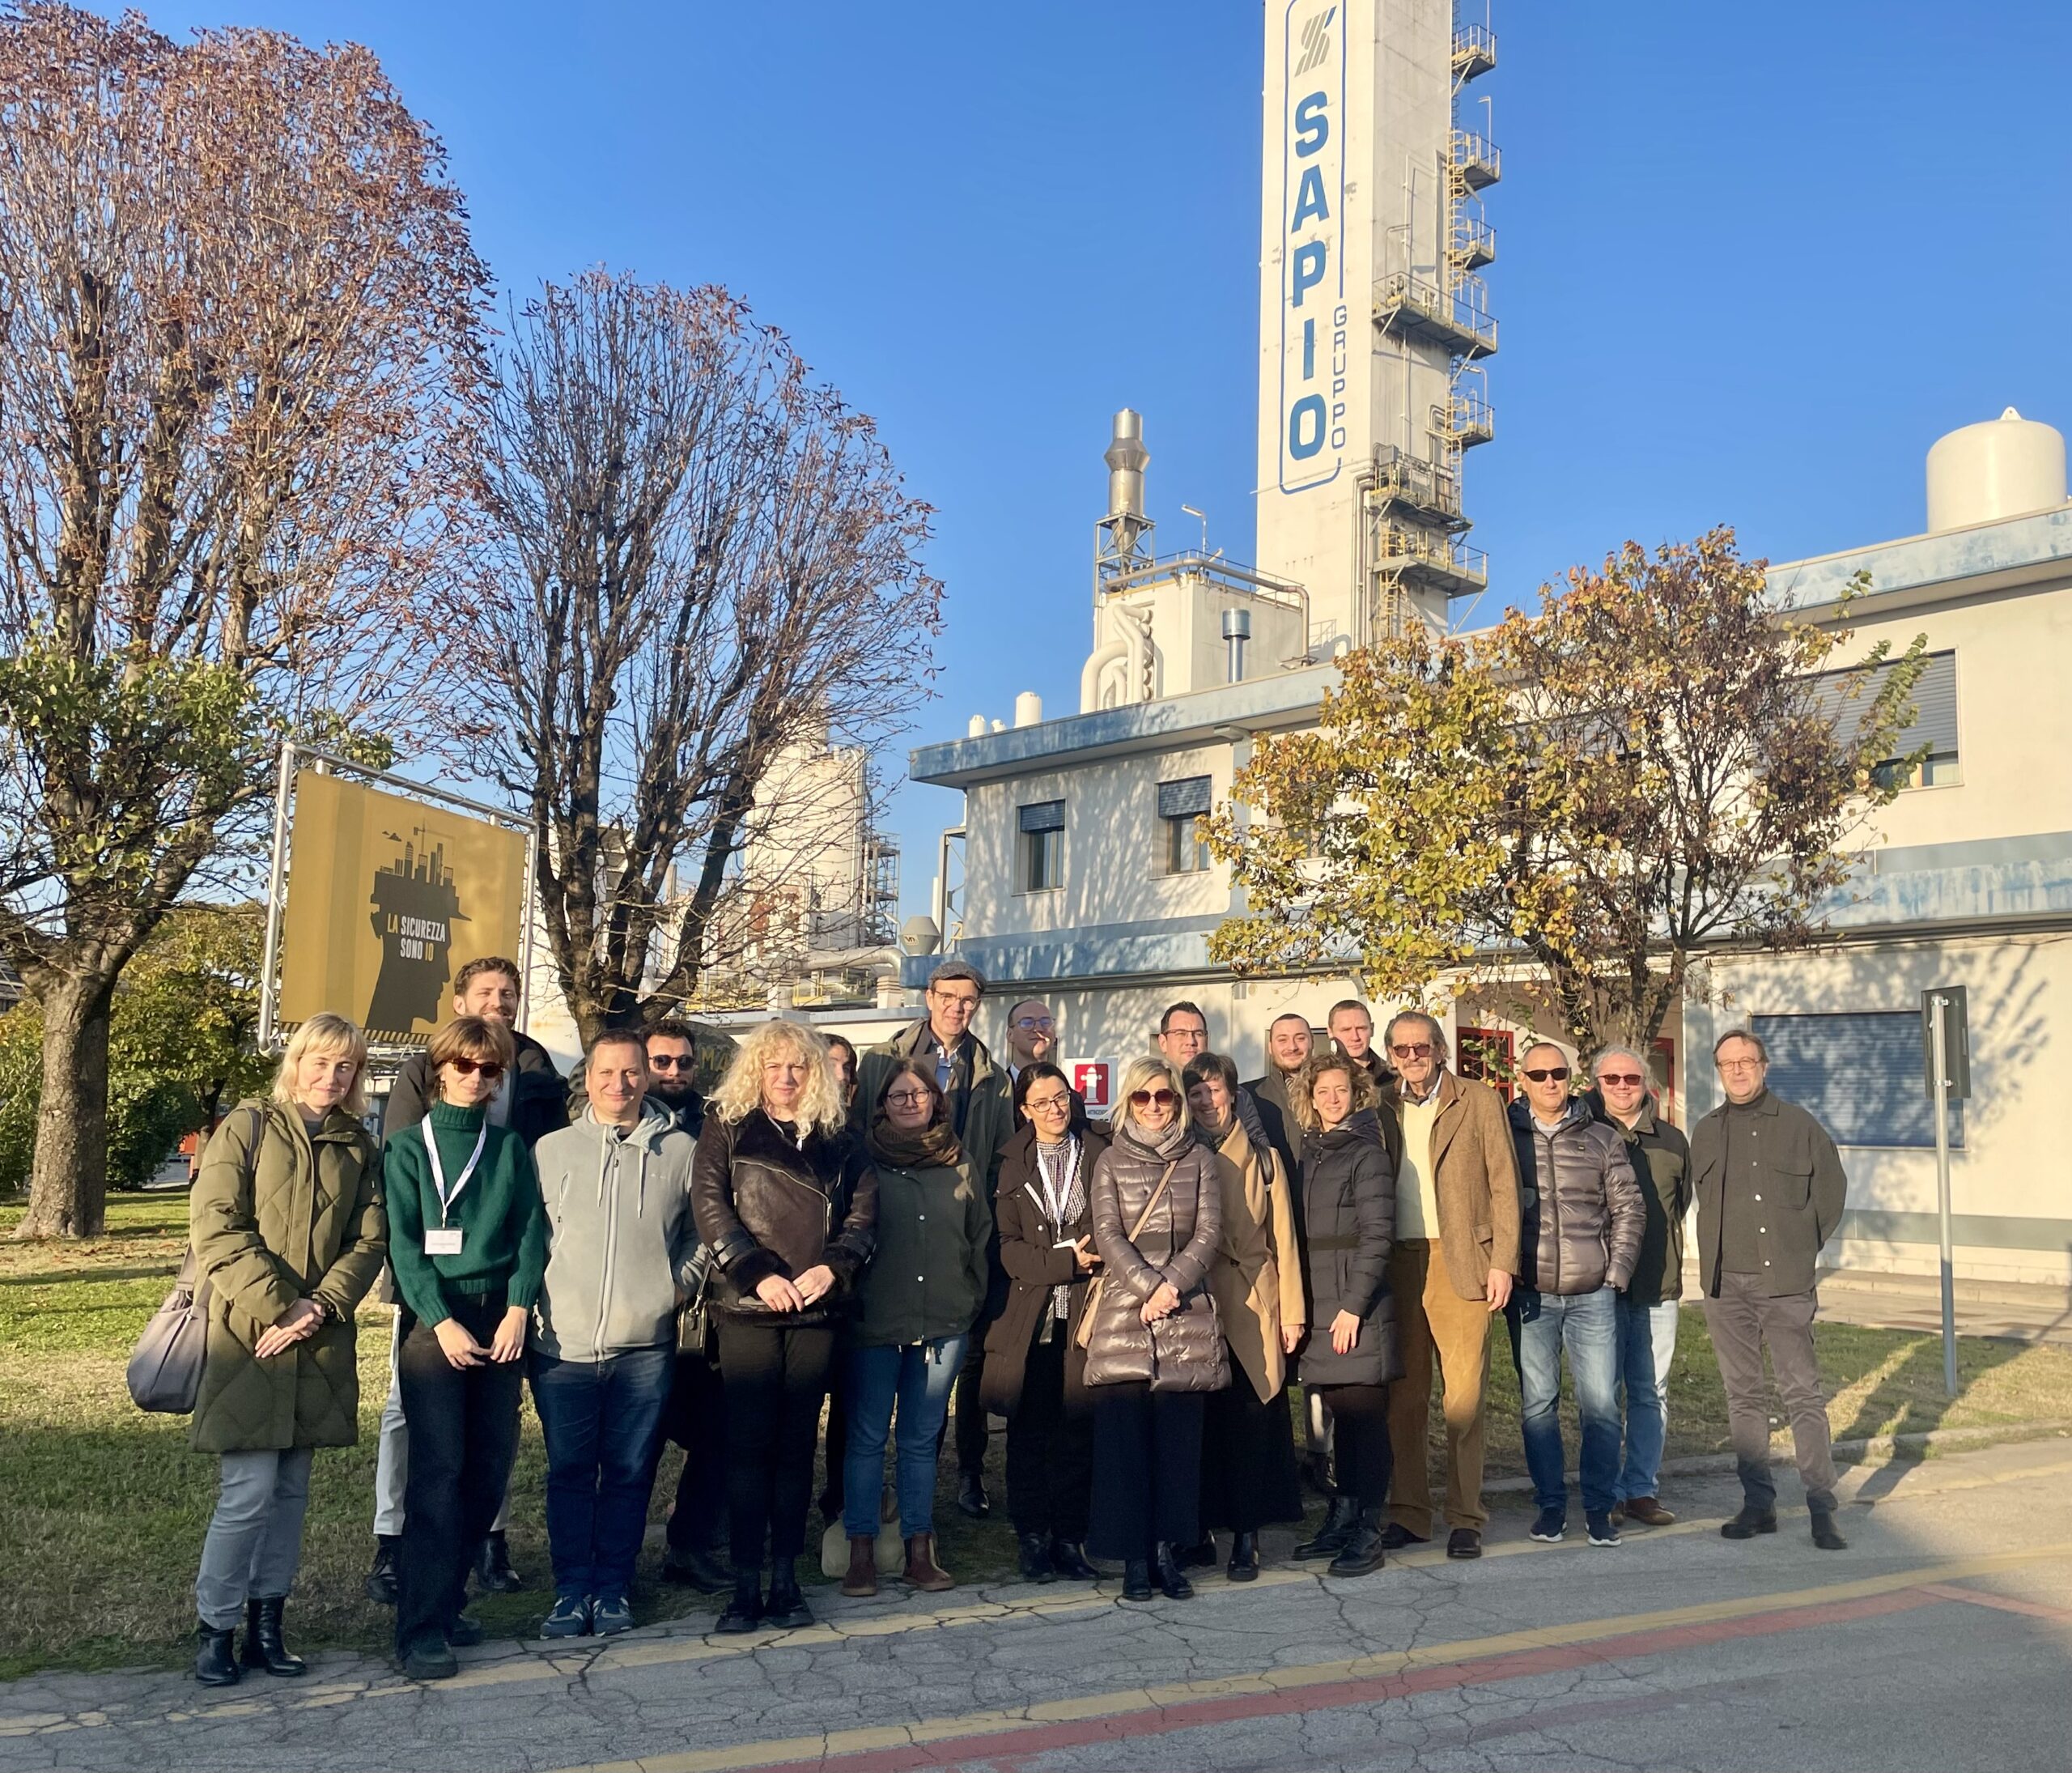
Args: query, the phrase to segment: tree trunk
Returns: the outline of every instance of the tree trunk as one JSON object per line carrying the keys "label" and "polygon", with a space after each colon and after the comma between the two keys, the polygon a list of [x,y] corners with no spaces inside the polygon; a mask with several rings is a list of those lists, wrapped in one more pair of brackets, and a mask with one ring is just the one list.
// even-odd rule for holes
{"label": "tree trunk", "polygon": [[97,1237],[104,1228],[107,1173],[108,1057],[113,980],[66,979],[43,998],[43,1071],[28,1208],[14,1235],[23,1239]]}

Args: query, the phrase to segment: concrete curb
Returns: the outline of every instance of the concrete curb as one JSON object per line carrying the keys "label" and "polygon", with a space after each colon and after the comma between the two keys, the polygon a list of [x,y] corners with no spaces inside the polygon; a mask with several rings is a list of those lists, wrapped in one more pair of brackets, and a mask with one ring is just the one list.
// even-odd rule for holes
{"label": "concrete curb", "polygon": [[[1838,1464],[1874,1466],[1921,1456],[1935,1449],[2019,1441],[2072,1434],[2072,1421],[2053,1420],[1987,1426],[1951,1428],[1834,1442],[1832,1452]],[[1664,1477],[1731,1473],[1736,1468],[1733,1454],[1692,1456],[1663,1461],[1660,1469]],[[1532,1494],[1534,1486],[1529,1477],[1486,1479],[1483,1486],[1485,1494]],[[1771,1465],[1786,1468],[1794,1462],[1790,1448],[1773,1447]],[[1570,1482],[1578,1481],[1577,1473],[1568,1473]]]}

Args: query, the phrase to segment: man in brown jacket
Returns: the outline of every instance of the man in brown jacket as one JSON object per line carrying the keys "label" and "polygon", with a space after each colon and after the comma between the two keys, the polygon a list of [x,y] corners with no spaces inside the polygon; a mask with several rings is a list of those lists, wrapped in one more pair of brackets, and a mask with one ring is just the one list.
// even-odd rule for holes
{"label": "man in brown jacket", "polygon": [[1391,1388],[1389,1418],[1395,1469],[1385,1546],[1391,1550],[1429,1539],[1433,1514],[1426,1455],[1433,1362],[1440,1368],[1448,1451],[1446,1512],[1450,1558],[1473,1558],[1481,1551],[1484,1414],[1491,1320],[1507,1304],[1519,1261],[1520,1205],[1514,1151],[1503,1100],[1490,1086],[1451,1074],[1444,1031],[1432,1017],[1412,1010],[1391,1018],[1384,1035],[1388,1057],[1400,1079],[1384,1105],[1401,1130],[1395,1243],[1388,1265],[1405,1376]]}

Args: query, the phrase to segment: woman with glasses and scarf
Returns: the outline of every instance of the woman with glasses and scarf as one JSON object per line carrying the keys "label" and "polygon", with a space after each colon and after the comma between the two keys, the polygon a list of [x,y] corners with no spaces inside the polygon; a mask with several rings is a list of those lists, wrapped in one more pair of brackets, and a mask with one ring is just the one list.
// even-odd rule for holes
{"label": "woman with glasses and scarf", "polygon": [[1090,1175],[1110,1141],[1089,1127],[1082,1103],[1059,1067],[1034,1060],[1017,1075],[1014,1103],[1022,1125],[1004,1150],[996,1206],[1000,1261],[1010,1281],[1008,1300],[987,1333],[981,1400],[986,1408],[1007,1418],[1005,1475],[1008,1510],[1017,1536],[1022,1576],[1031,1582],[1098,1580],[1085,1554],[1092,1469],[1093,1430],[1085,1381],[1085,1355],[1076,1340],[1091,1278],[1102,1265],[1093,1244],[1089,1200]]}
{"label": "woman with glasses and scarf", "polygon": [[844,1490],[850,1563],[841,1585],[843,1594],[864,1597],[877,1592],[875,1546],[883,1496],[885,1452],[897,1416],[894,1463],[906,1584],[919,1592],[940,1592],[955,1584],[936,1559],[933,1513],[938,1450],[954,1380],[962,1367],[970,1329],[985,1300],[991,1219],[983,1191],[950,1123],[947,1099],[931,1062],[898,1059],[880,1086],[865,1137],[877,1181],[877,1251],[860,1284],[861,1316],[851,1330],[847,1361],[848,1433]]}
{"label": "woman with glasses and scarf", "polygon": [[1149,1600],[1157,1584],[1170,1599],[1188,1599],[1194,1592],[1179,1563],[1180,1551],[1199,1539],[1200,1464],[1205,1394],[1223,1388],[1230,1380],[1226,1348],[1208,1278],[1221,1232],[1222,1190],[1211,1154],[1192,1137],[1179,1074],[1164,1057],[1150,1054],[1131,1062],[1123,1074],[1111,1145],[1094,1165],[1089,1203],[1095,1244],[1102,1262],[1100,1298],[1088,1311],[1086,1383],[1093,1397],[1094,1466],[1089,1549],[1125,1564],[1124,1599]]}
{"label": "woman with glasses and scarf", "polygon": [[398,1565],[399,1592],[396,1643],[405,1672],[418,1679],[446,1678],[458,1672],[452,1648],[481,1642],[482,1626],[461,1612],[467,1575],[502,1503],[516,1452],[524,1348],[544,1273],[547,1237],[542,1199],[531,1154],[519,1133],[487,1123],[486,1108],[514,1061],[511,1031],[496,1019],[463,1015],[435,1034],[427,1055],[440,1096],[422,1122],[388,1137],[383,1152],[392,1265],[402,1303],[397,1372],[410,1449]]}

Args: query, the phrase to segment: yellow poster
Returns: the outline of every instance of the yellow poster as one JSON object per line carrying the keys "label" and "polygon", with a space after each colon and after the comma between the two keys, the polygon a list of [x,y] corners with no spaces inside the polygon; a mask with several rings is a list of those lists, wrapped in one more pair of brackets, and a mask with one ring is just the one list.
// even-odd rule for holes
{"label": "yellow poster", "polygon": [[469,960],[486,955],[520,958],[526,844],[523,833],[436,806],[306,770],[296,772],[286,908],[282,929],[279,1021],[289,1027],[325,1009],[348,1015],[378,1044],[422,1046],[450,1013],[452,980]]}

